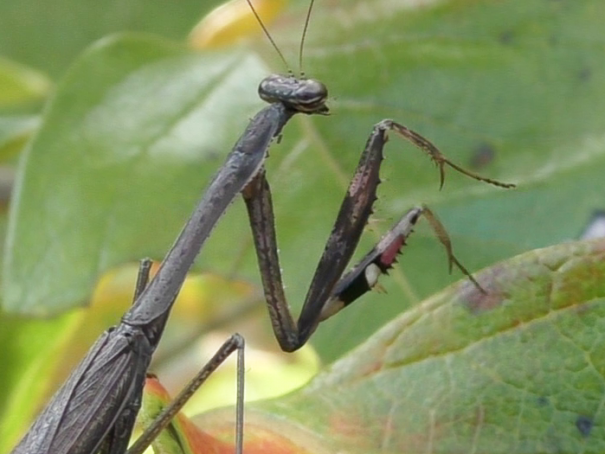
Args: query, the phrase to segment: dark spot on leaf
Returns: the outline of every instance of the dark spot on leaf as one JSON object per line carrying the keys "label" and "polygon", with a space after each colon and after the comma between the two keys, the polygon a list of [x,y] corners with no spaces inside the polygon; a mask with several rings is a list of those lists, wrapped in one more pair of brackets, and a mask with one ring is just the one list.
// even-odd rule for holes
{"label": "dark spot on leaf", "polygon": [[578,77],[579,81],[584,83],[588,82],[591,78],[592,74],[592,72],[590,68],[582,68],[582,69],[578,71]]}
{"label": "dark spot on leaf", "polygon": [[508,45],[511,44],[515,35],[514,35],[513,31],[509,30],[508,30],[501,32],[498,39],[499,39],[500,43],[504,45]]}
{"label": "dark spot on leaf", "polygon": [[475,149],[470,161],[470,167],[476,170],[480,170],[492,162],[496,154],[496,150],[489,143],[483,142],[478,145]]}
{"label": "dark spot on leaf", "polygon": [[600,238],[605,237],[605,210],[597,210],[592,213],[590,220],[587,223],[582,233],[580,234],[579,239],[589,239]]}
{"label": "dark spot on leaf", "polygon": [[540,406],[546,406],[550,404],[549,400],[547,397],[541,396],[537,398],[537,404]]}
{"label": "dark spot on leaf", "polygon": [[465,303],[468,309],[473,313],[477,315],[480,313],[490,311],[500,306],[504,300],[506,296],[497,284],[497,280],[505,273],[505,269],[501,267],[495,266],[484,272],[478,277],[478,282],[487,293],[481,292],[472,282],[466,281],[462,286],[460,292],[460,297]]}
{"label": "dark spot on leaf", "polygon": [[583,437],[588,437],[593,427],[593,419],[586,416],[580,415],[576,420],[576,426],[580,432]]}

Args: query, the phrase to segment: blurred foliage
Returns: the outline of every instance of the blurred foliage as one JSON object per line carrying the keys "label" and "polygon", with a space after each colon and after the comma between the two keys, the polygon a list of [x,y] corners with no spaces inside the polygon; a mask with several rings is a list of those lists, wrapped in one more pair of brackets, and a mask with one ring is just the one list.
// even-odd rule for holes
{"label": "blurred foliage", "polygon": [[222,1],[220,0],[183,0],[174,5],[161,0],[130,0],[126,2],[118,0],[108,0],[103,2],[66,0],[52,0],[42,3],[32,0],[3,0],[0,4],[0,28],[2,36],[0,43],[0,54],[25,65],[30,66],[50,75],[55,80],[63,75],[66,69],[81,52],[92,43],[110,34],[126,31],[150,32],[170,39],[183,40],[199,19]]}

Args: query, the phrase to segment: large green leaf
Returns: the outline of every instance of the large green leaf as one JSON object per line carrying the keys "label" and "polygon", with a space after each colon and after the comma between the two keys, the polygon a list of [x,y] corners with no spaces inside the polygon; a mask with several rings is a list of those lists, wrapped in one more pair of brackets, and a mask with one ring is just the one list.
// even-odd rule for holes
{"label": "large green leaf", "polygon": [[[571,243],[533,251],[498,264],[477,275],[490,292],[485,296],[463,281],[425,301],[388,324],[359,347],[337,362],[299,391],[275,400],[248,405],[246,415],[249,452],[394,453],[543,453],[547,452],[584,453],[603,452],[605,445],[604,415],[602,405],[605,388],[605,240]],[[233,431],[233,410],[208,413],[200,418],[198,426],[222,438]]]}
{"label": "large green leaf", "polygon": [[[438,178],[425,156],[394,138],[388,147],[377,217],[389,222],[418,201],[431,204],[450,231],[461,260],[472,270],[517,252],[575,237],[602,201],[601,179],[604,169],[601,111],[605,105],[604,63],[596,50],[604,35],[598,16],[605,7],[601,2],[487,1],[450,1],[420,8],[413,3],[349,1],[339,6],[318,3],[306,46],[305,71],[327,82],[334,97],[332,117],[322,118],[299,117],[285,129],[281,145],[274,146],[269,164],[288,291],[296,308],[302,299],[349,177],[373,123],[385,117],[394,117],[429,137],[452,159],[493,177],[520,184],[517,191],[504,191],[449,173],[444,190],[438,192]],[[255,85],[268,71],[254,53],[193,54],[158,39],[124,36],[99,43],[82,56],[65,78],[45,116],[43,127],[24,157],[13,205],[5,270],[5,307],[11,311],[48,314],[85,302],[100,272],[121,262],[149,255],[161,259],[206,183],[260,104],[255,99]],[[386,284],[388,293],[367,298],[318,330],[315,340],[325,358],[332,358],[359,342],[384,321],[450,281],[439,245],[423,231],[411,240],[402,267]],[[244,216],[238,202],[218,228],[202,259],[203,267],[258,279]],[[289,24],[302,22],[304,5],[300,5],[276,27],[276,38],[287,56],[294,56],[298,35]],[[377,238],[375,234],[365,241],[366,248]]]}
{"label": "large green leaf", "polygon": [[[90,50],[72,69],[60,86],[39,133],[25,152],[13,201],[5,275],[5,308],[18,312],[48,315],[86,301],[100,272],[125,261],[149,255],[161,258],[170,245],[206,182],[222,160],[223,142],[232,142],[260,101],[241,83],[255,73],[258,77],[266,72],[258,59],[237,53],[196,55],[152,38],[121,37],[107,40]],[[240,112],[241,121],[231,121],[235,111]]]}

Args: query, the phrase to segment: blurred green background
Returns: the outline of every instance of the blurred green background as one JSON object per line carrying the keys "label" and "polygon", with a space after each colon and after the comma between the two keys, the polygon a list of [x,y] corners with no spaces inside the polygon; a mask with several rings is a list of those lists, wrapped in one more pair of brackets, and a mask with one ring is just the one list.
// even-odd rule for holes
{"label": "blurred green background", "polygon": [[130,0],[126,1],[110,0],[101,2],[64,0],[50,1],[42,3],[31,0],[19,1],[7,0],[0,3],[0,25],[1,29],[0,54],[23,64],[30,66],[47,74],[54,80],[58,80],[80,52],[95,41],[112,33],[127,31],[149,32],[172,39],[181,40],[185,39],[191,29],[204,15],[221,2],[217,0],[186,0],[173,4],[160,0]]}

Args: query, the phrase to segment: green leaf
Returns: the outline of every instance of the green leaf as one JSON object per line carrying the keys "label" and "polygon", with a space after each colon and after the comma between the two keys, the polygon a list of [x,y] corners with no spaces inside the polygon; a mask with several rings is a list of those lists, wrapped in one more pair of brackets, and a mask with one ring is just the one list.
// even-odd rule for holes
{"label": "green leaf", "polygon": [[[413,3],[350,1],[343,5],[317,4],[305,50],[305,72],[327,82],[333,97],[331,117],[297,117],[284,131],[282,143],[273,147],[268,166],[276,207],[281,254],[288,290],[295,312],[302,300],[341,199],[372,125],[386,117],[393,117],[433,140],[449,158],[493,178],[519,183],[518,191],[502,191],[448,172],[445,188],[438,192],[438,177],[424,155],[393,137],[388,146],[376,218],[390,222],[415,203],[426,202],[436,211],[450,232],[460,260],[472,270],[516,253],[575,237],[602,201],[601,176],[605,170],[601,112],[605,105],[605,64],[594,47],[605,37],[600,18],[605,6],[597,0],[584,2],[527,0],[442,2],[420,8]],[[47,111],[41,131],[28,149],[13,202],[5,271],[5,307],[9,310],[47,315],[85,301],[99,273],[116,264],[148,255],[159,258],[165,253],[201,191],[260,104],[255,100],[255,86],[268,71],[254,53],[193,54],[152,38],[123,37],[103,42],[86,52],[61,83],[56,98]],[[384,281],[389,294],[370,296],[319,328],[313,341],[327,361],[360,342],[386,320],[460,276],[447,277],[444,253],[423,229],[412,238],[395,278]],[[206,268],[259,281],[242,207],[237,203],[217,229],[200,262]],[[275,28],[275,36],[287,57],[295,56],[300,34],[291,25],[302,21],[304,4],[299,6]],[[379,235],[375,232],[363,242],[369,248]]]}
{"label": "green leaf", "polygon": [[[90,50],[72,69],[60,86],[39,133],[23,157],[20,178],[13,200],[5,277],[5,307],[12,311],[41,315],[52,314],[86,301],[100,272],[128,260],[150,255],[160,258],[167,250],[193,206],[202,187],[222,160],[223,141],[233,141],[259,103],[254,93],[248,93],[243,82],[251,75],[267,73],[258,59],[235,53],[197,55],[154,38],[124,36],[107,40]],[[229,121],[236,113],[241,115],[241,121]],[[41,217],[45,220],[42,226],[37,222]]]}
{"label": "green leaf", "polygon": [[[605,417],[601,409],[605,387],[605,336],[605,240],[570,243],[530,252],[493,266],[476,275],[490,293],[485,296],[467,282],[461,282],[430,298],[389,323],[359,347],[335,363],[301,390],[276,400],[247,405],[246,418],[252,453],[258,433],[264,432],[264,452],[291,452],[271,448],[285,437],[302,452],[397,453],[457,453],[476,452],[485,453],[602,452],[605,446]],[[197,425],[212,433],[219,433],[232,424],[233,410],[204,415]]]}

